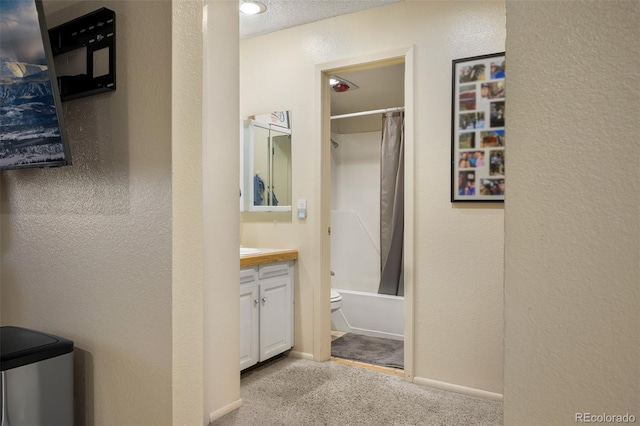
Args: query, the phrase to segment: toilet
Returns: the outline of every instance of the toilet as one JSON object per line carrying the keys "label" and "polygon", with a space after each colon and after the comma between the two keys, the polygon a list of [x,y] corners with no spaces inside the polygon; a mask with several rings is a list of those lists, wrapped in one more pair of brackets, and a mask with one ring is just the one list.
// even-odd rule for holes
{"label": "toilet", "polygon": [[331,311],[332,313],[339,309],[341,307],[342,297],[339,292],[335,291],[336,290],[331,289]]}

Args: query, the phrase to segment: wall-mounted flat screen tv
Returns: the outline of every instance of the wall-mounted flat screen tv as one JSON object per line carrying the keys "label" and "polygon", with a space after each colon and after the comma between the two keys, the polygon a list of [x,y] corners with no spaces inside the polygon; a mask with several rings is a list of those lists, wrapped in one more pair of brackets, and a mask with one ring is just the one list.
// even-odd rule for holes
{"label": "wall-mounted flat screen tv", "polygon": [[41,0],[0,0],[0,170],[24,168],[61,166],[71,164],[71,156],[67,141],[50,43]]}

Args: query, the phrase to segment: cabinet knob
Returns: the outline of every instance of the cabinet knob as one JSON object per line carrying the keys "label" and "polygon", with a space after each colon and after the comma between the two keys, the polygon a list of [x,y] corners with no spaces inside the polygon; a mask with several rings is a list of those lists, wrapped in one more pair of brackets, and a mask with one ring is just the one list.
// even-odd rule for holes
{"label": "cabinet knob", "polygon": [[267,299],[266,297],[263,297],[262,300],[263,303],[266,303]]}
{"label": "cabinet knob", "polygon": [[258,306],[259,301],[260,300],[256,299],[254,301],[254,306]]}

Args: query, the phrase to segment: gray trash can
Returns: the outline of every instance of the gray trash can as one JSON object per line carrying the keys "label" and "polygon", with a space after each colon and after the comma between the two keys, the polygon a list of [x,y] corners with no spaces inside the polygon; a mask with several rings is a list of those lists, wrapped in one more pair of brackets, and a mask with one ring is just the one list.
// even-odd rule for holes
{"label": "gray trash can", "polygon": [[73,426],[73,342],[57,336],[24,328],[3,325],[0,329],[1,375],[1,393],[2,409],[1,426],[38,426],[42,425]]}

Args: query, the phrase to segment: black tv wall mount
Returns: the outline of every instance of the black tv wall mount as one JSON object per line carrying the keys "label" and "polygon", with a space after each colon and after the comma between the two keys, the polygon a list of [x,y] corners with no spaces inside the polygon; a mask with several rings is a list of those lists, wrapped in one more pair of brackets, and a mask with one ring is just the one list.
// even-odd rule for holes
{"label": "black tv wall mount", "polygon": [[93,12],[48,30],[55,66],[61,100],[66,101],[110,91],[114,91],[116,87],[116,54],[115,47],[116,43],[115,12],[106,8],[102,8]]}

